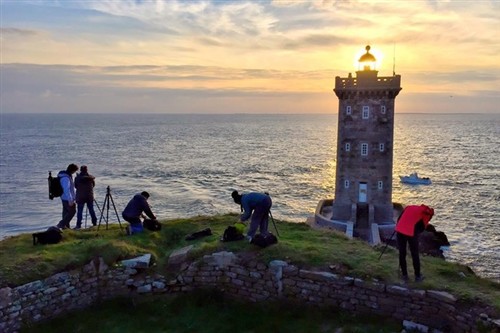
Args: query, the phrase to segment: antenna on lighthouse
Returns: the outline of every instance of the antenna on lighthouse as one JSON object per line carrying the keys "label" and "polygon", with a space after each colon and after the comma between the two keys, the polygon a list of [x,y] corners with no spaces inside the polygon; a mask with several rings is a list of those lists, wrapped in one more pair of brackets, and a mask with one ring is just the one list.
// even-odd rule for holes
{"label": "antenna on lighthouse", "polygon": [[394,42],[393,49],[393,76],[395,76],[395,44]]}

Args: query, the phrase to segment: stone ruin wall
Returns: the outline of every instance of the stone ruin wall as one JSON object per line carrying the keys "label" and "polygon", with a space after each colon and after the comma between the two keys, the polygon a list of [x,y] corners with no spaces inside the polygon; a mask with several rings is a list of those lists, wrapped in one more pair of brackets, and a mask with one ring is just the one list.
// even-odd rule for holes
{"label": "stone ruin wall", "polygon": [[485,309],[476,304],[464,304],[447,292],[430,290],[419,290],[342,276],[331,273],[306,270],[279,260],[271,261],[268,265],[255,261],[245,261],[231,252],[217,252],[190,264],[185,263],[178,266],[179,272],[176,278],[170,279],[158,274],[148,275],[148,270],[125,267],[109,268],[101,258],[97,258],[78,270],[56,274],[46,279],[32,282],[13,288],[7,287],[0,289],[0,332],[16,332],[22,327],[59,316],[66,312],[87,307],[99,301],[129,295],[173,294],[191,291],[196,288],[216,288],[233,297],[254,302],[279,299],[312,304],[334,306],[356,314],[370,313],[402,320],[410,320],[414,322],[442,332],[477,332],[477,322],[485,319]]}

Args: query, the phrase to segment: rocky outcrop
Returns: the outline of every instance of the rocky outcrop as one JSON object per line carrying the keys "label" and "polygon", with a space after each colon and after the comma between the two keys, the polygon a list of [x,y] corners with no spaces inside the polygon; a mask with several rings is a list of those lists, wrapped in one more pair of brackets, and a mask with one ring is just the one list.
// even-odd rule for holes
{"label": "rocky outcrop", "polygon": [[[444,259],[443,252],[441,248],[443,246],[451,246],[445,233],[440,231],[437,231],[433,225],[429,224],[425,230],[419,236],[419,249],[420,253],[431,256],[438,257]],[[392,239],[384,239],[383,241],[393,247],[398,248],[395,234]]]}
{"label": "rocky outcrop", "polygon": [[419,239],[419,249],[421,253],[432,256],[437,257],[444,258],[443,252],[441,248],[443,246],[450,246],[448,239],[444,232],[437,231],[433,225],[429,224],[425,231],[420,234]]}

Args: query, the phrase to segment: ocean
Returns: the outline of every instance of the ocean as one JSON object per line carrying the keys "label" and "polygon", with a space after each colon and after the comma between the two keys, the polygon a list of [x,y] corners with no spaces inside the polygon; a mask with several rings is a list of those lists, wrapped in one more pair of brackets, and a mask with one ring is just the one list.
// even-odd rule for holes
{"label": "ocean", "polygon": [[[44,230],[60,221],[61,208],[60,199],[49,200],[47,182],[48,170],[55,175],[69,164],[86,165],[96,178],[96,198],[98,205],[103,205],[107,186],[111,188],[111,195],[119,215],[132,195],[145,190],[151,194],[149,201],[160,220],[240,211],[232,201],[231,192],[267,191],[273,196],[273,218],[302,223],[312,215],[320,199],[333,198],[335,181],[337,114],[268,115],[232,114],[228,115],[172,114],[0,114],[0,239],[17,234]],[[451,244],[450,250],[445,253],[446,259],[468,265],[479,275],[500,281],[500,158],[500,114],[395,114],[393,201],[405,204],[425,204],[435,208],[435,216],[431,222],[438,230],[446,232]],[[415,172],[432,179],[432,186],[400,184],[399,176]],[[109,223],[118,223],[112,206]]]}

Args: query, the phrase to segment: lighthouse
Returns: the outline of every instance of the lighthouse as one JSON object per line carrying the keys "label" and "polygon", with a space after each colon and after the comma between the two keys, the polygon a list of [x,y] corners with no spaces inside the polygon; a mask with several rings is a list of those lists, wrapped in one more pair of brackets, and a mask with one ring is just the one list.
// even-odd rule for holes
{"label": "lighthouse", "polygon": [[344,231],[350,236],[363,238],[371,243],[380,242],[379,229],[385,226],[393,229],[394,225],[393,217],[392,188],[394,130],[395,99],[401,89],[401,75],[379,77],[376,65],[376,58],[370,51],[370,46],[366,46],[366,52],[358,59],[358,69],[354,78],[351,73],[346,77],[336,77],[334,92],[338,98],[338,121],[336,167],[335,191],[333,200],[321,200],[316,211],[316,223]]}

